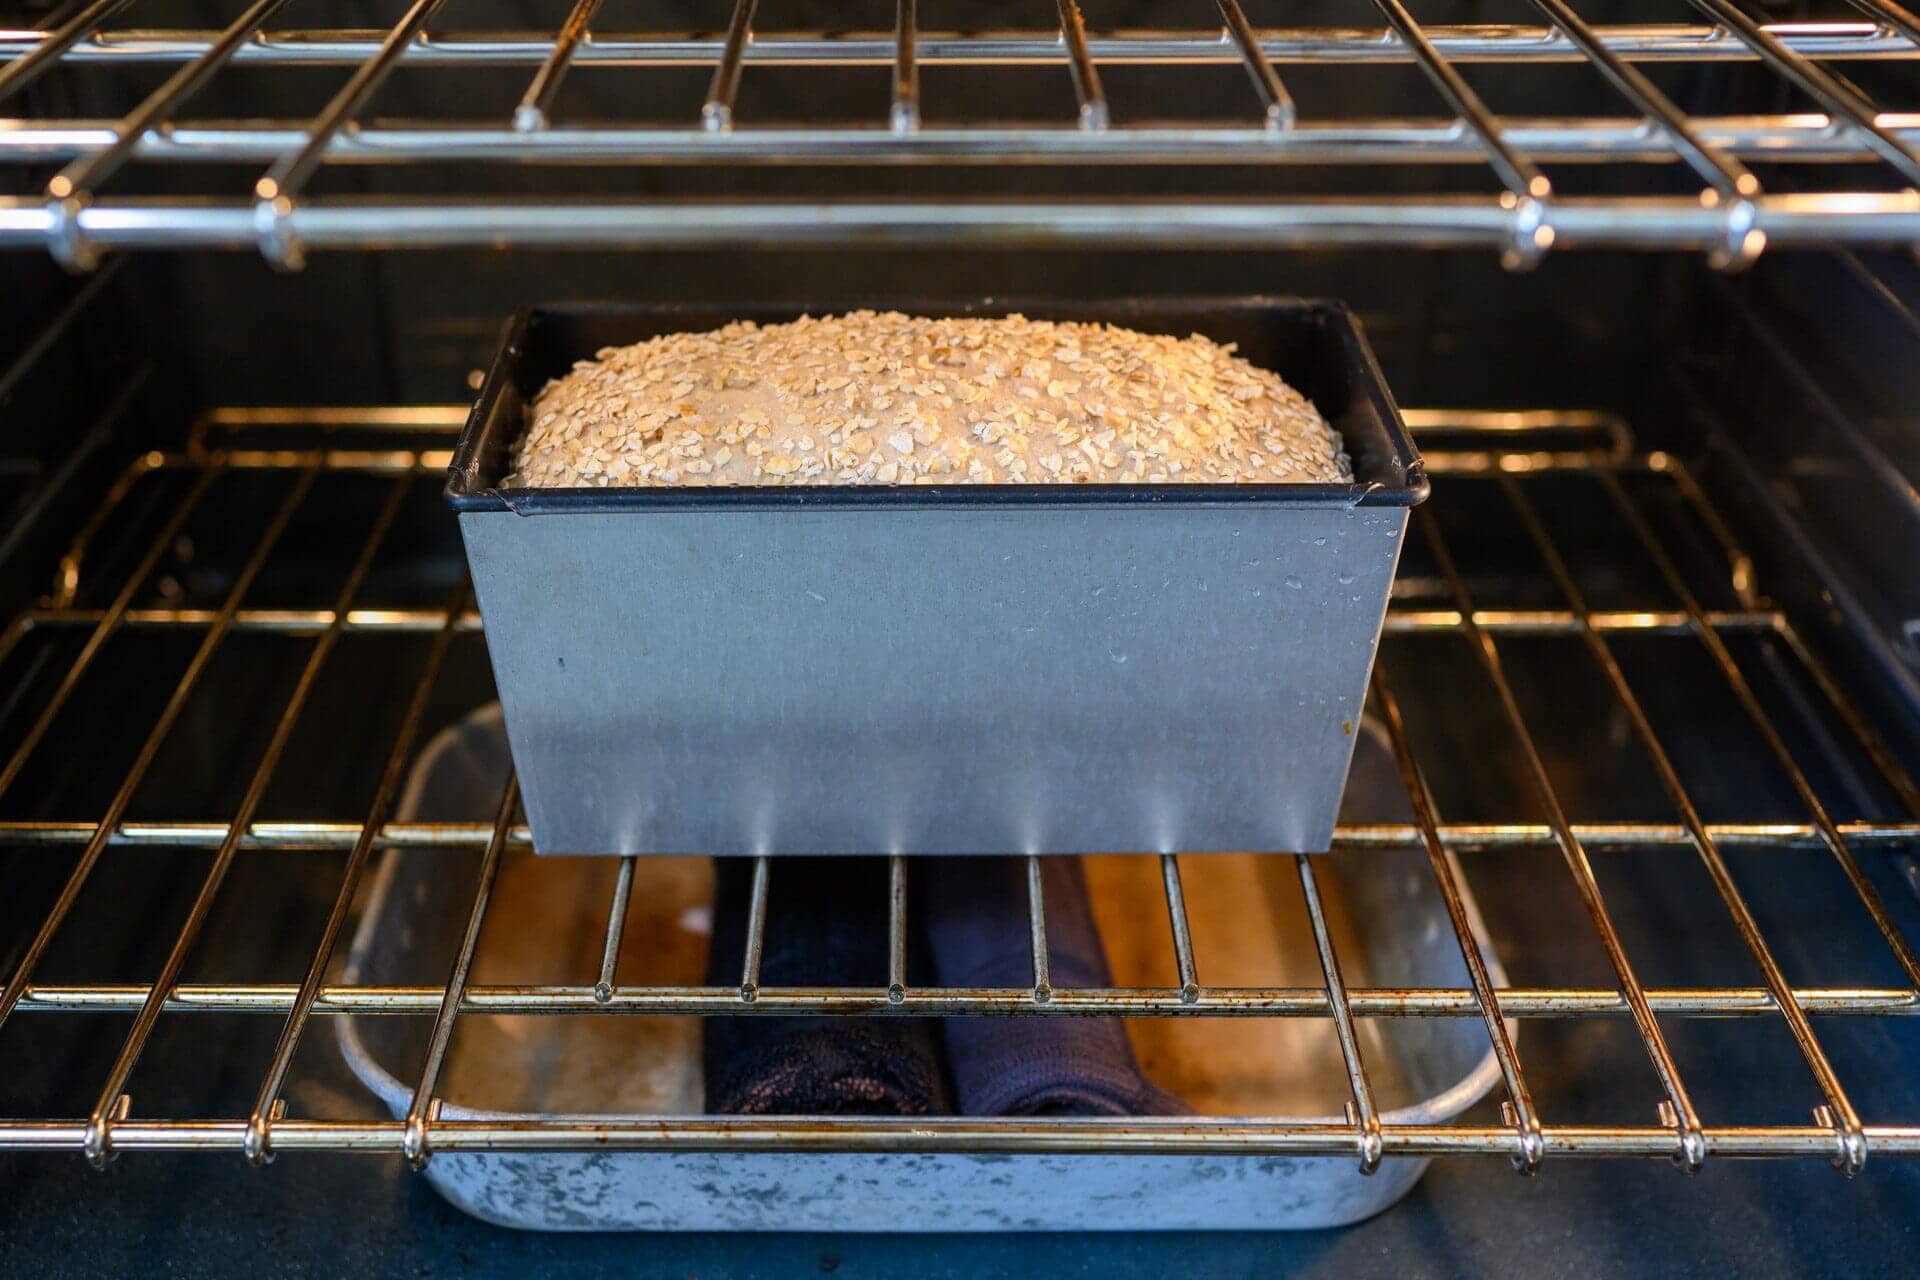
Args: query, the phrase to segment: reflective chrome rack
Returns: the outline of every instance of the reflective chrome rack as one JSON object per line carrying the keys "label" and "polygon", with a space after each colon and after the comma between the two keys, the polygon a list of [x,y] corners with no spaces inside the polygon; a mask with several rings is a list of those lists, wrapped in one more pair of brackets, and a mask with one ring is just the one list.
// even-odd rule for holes
{"label": "reflective chrome rack", "polygon": [[[424,710],[456,637],[480,631],[464,583],[439,608],[383,609],[358,603],[370,567],[410,502],[437,500],[422,479],[444,468],[460,406],[379,409],[218,409],[205,416],[182,453],[145,455],[126,476],[63,562],[51,597],[0,632],[0,661],[42,630],[80,640],[24,734],[0,747],[0,793],[11,787],[108,641],[120,629],[164,629],[198,638],[192,657],[97,820],[0,821],[0,840],[71,867],[33,934],[17,939],[0,994],[0,1020],[133,1014],[89,1115],[0,1118],[0,1147],[81,1153],[100,1163],[117,1151],[190,1150],[242,1153],[262,1162],[279,1150],[332,1150],[429,1156],[468,1150],[658,1149],[1349,1154],[1368,1167],[1384,1155],[1503,1155],[1525,1170],[1567,1156],[1668,1157],[1687,1169],[1724,1155],[1822,1157],[1851,1172],[1871,1155],[1920,1154],[1920,1126],[1871,1115],[1828,1056],[1821,1025],[1838,1017],[1896,1019],[1920,1014],[1920,964],[1862,864],[1920,843],[1920,790],[1786,615],[1758,593],[1748,560],[1683,464],[1663,453],[1638,454],[1623,422],[1594,413],[1408,411],[1436,473],[1476,478],[1511,514],[1502,534],[1534,549],[1560,604],[1537,609],[1481,608],[1469,588],[1480,568],[1455,548],[1429,507],[1417,515],[1415,546],[1433,572],[1388,613],[1388,643],[1425,634],[1462,638],[1496,696],[1487,713],[1510,735],[1544,820],[1455,823],[1437,813],[1423,764],[1384,666],[1372,694],[1415,811],[1413,824],[1340,827],[1336,849],[1424,849],[1469,968],[1467,987],[1403,989],[1344,983],[1333,935],[1318,930],[1322,984],[1297,987],[1214,986],[1196,956],[1177,857],[1160,860],[1176,982],[1163,988],[1025,988],[929,987],[904,962],[906,860],[897,860],[884,919],[894,961],[884,987],[796,989],[758,984],[752,928],[737,985],[718,987],[623,984],[615,966],[632,878],[630,860],[612,882],[604,962],[575,982],[506,986],[469,981],[469,966],[503,851],[527,843],[509,785],[490,824],[390,822],[400,778],[419,747]],[[1256,1121],[697,1118],[631,1122],[558,1116],[509,1121],[441,1119],[434,1103],[442,1055],[462,1015],[641,1016],[666,1013],[753,1016],[801,1012],[863,1015],[1148,1016],[1330,1019],[1338,1029],[1352,1109],[1348,1123]],[[127,821],[130,803],[220,645],[248,630],[301,635],[313,642],[233,815],[192,821]],[[348,634],[384,643],[430,639],[367,809],[321,822],[265,822],[258,811],[331,654]],[[1582,644],[1680,821],[1573,822],[1508,676],[1509,648],[1546,635]],[[1805,809],[1799,821],[1707,821],[1614,650],[1644,637],[1669,637],[1704,654]],[[365,986],[328,981],[329,967],[371,860],[386,846],[432,847],[480,861],[465,943],[439,986]],[[199,891],[154,981],[132,984],[40,981],[36,970],[111,847],[213,849]],[[1614,976],[1610,986],[1493,985],[1473,941],[1458,855],[1504,848],[1560,857]],[[331,853],[341,860],[337,888],[301,982],[180,980],[239,851]],[[1832,861],[1901,980],[1897,985],[1796,986],[1727,867],[1729,850],[1775,857],[1801,850]],[[1698,863],[1712,889],[1690,909],[1730,924],[1761,982],[1743,986],[1660,986],[1642,980],[1615,920],[1624,888],[1604,892],[1588,854],[1637,848]],[[1503,1121],[1421,1126],[1382,1122],[1352,1027],[1354,1019],[1476,1018],[1494,1046],[1506,1092]],[[278,1103],[311,1018],[344,1013],[432,1019],[431,1047],[406,1119],[379,1122],[285,1114]],[[248,1114],[140,1117],[125,1091],[159,1021],[210,1013],[265,1016],[282,1029]],[[1507,1019],[1570,1021],[1624,1018],[1654,1071],[1644,1124],[1559,1124],[1537,1104]],[[1700,1113],[1666,1037],[1676,1025],[1702,1019],[1770,1020],[1785,1029],[1810,1084],[1805,1123],[1727,1124]],[[1894,822],[1834,817],[1729,644],[1760,637],[1784,654],[1905,812]],[[216,608],[134,608],[139,588],[221,476],[269,472],[283,493]],[[1544,516],[1537,487],[1573,476],[1599,487],[1636,555],[1678,604],[1667,611],[1612,612],[1591,608]],[[319,480],[343,474],[379,491],[378,516],[355,544],[336,548],[345,579],[329,598],[298,607],[255,607],[247,595]],[[185,496],[160,514],[133,567],[93,585],[95,605],[75,603],[94,572],[88,552],[137,484],[164,472]],[[1703,529],[1738,608],[1710,610],[1696,594],[1633,486],[1658,486]],[[1292,865],[1310,913],[1321,901],[1310,859],[1275,854]],[[751,919],[763,924],[779,875],[758,874]],[[1507,891],[1482,877],[1483,901]]]}
{"label": "reflective chrome rack", "polygon": [[[810,243],[1492,247],[1517,268],[1556,248],[1621,247],[1703,250],[1721,267],[1740,268],[1771,244],[1920,244],[1920,113],[1885,111],[1829,65],[1836,60],[1920,62],[1920,19],[1891,0],[1852,0],[1863,20],[1764,24],[1733,0],[1676,0],[1672,25],[1592,25],[1566,0],[1530,0],[1541,26],[1424,27],[1401,0],[1376,0],[1384,26],[1254,29],[1237,0],[1218,0],[1212,29],[1087,31],[1075,0],[1061,0],[1056,30],[971,33],[917,31],[914,0],[900,0],[893,32],[756,32],[754,0],[738,0],[724,35],[595,32],[598,0],[578,0],[558,33],[433,31],[442,0],[416,0],[389,31],[272,28],[285,0],[255,0],[220,32],[107,26],[139,17],[140,0],[91,0],[54,29],[0,31],[0,110],[19,107],[18,91],[55,67],[170,65],[175,71],[122,119],[0,118],[0,164],[59,166],[40,195],[0,198],[0,246],[46,248],[77,268],[116,248],[256,248],[278,265],[296,267],[308,249],[486,246],[611,247]],[[569,185],[561,162],[727,169],[744,166],[1073,166],[1083,173],[1149,165],[1361,167],[1330,191],[1276,195],[1216,182],[1208,193],[1178,198],[896,195],[845,175],[843,196],[614,199]],[[555,120],[554,105],[570,67],[619,67],[643,77],[673,68],[713,68],[710,89],[674,124]],[[1058,121],[1023,124],[927,117],[919,91],[921,67],[1060,67]],[[1286,79],[1301,64],[1413,65],[1427,76],[1445,113],[1424,118],[1303,118]],[[887,111],[871,121],[763,121],[735,111],[742,79],[771,66],[891,75]],[[390,164],[551,165],[542,197],[313,195],[310,186],[325,165]],[[1249,80],[1244,120],[1118,122],[1098,68],[1200,66]],[[1619,115],[1569,119],[1495,114],[1458,69],[1471,63],[1585,63],[1609,84]],[[344,82],[312,119],[187,119],[182,112],[226,65],[350,68]],[[383,83],[399,68],[474,68],[526,79],[518,104],[500,119],[363,119]],[[1641,70],[1643,63],[1762,62],[1813,109],[1791,114],[1688,116]],[[111,183],[131,160],[178,166],[211,161],[262,166],[252,189],[160,198],[114,194]],[[1539,166],[1678,165],[1696,180],[1656,194],[1562,195]],[[1409,164],[1486,167],[1498,189],[1487,194],[1416,194],[1370,186],[1364,174]],[[1842,190],[1767,189],[1748,165],[1788,167],[1863,165],[1863,185]]]}

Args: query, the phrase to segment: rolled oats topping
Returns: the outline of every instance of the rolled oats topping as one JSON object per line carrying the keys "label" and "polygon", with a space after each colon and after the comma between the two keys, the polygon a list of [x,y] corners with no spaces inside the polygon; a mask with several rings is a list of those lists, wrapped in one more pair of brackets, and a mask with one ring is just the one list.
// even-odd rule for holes
{"label": "rolled oats topping", "polygon": [[1280,379],[1198,333],[1183,339],[1103,325],[1029,320],[1025,317],[936,319],[867,311],[765,326],[743,320],[709,332],[674,334],[600,351],[542,389],[533,400],[507,487],[632,487],[791,484],[1191,483],[1347,483],[1353,476],[1340,438],[1308,400]]}

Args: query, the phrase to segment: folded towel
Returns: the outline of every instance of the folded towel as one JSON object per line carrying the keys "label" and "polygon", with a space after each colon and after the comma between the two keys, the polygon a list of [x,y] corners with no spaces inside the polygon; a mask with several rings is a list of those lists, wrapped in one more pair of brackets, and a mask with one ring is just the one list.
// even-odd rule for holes
{"label": "folded towel", "polygon": [[[1079,1116],[1184,1115],[1189,1109],[1146,1079],[1138,1067],[1126,1030],[1118,1019],[1069,1016],[949,1018],[943,1026],[955,1095],[963,1115]],[[1024,858],[934,858],[915,860],[912,880],[918,887],[916,911],[931,945],[934,976],[942,986],[1027,987],[1033,983]],[[1060,988],[1109,986],[1111,976],[1090,907],[1083,870],[1077,857],[1054,856],[1041,859],[1051,983]]]}
{"label": "folded towel", "polygon": [[[705,1018],[705,1079],[708,1111],[718,1114],[867,1115],[948,1114],[951,1110],[928,1019],[900,1017],[776,1017],[749,1013]],[[863,986],[883,990],[887,981],[887,930],[888,864],[884,858],[782,858],[772,862],[760,978],[763,986]],[[740,980],[753,867],[750,859],[718,859],[708,983],[735,987]]]}

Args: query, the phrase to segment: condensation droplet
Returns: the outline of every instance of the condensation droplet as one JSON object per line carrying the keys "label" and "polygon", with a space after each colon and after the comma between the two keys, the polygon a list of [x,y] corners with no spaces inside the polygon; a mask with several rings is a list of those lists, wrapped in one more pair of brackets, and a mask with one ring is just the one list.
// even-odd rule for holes
{"label": "condensation droplet", "polygon": [[1302,589],[1303,583],[1300,577],[1296,575],[1287,575],[1284,580],[1286,586],[1293,589]]}

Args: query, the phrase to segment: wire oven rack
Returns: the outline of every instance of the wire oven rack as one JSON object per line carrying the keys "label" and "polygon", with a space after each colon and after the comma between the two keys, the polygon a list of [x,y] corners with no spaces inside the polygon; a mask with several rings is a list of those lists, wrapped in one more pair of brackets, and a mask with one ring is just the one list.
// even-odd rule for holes
{"label": "wire oven rack", "polygon": [[[1255,28],[1238,0],[1193,5],[1196,29],[1089,31],[1076,0],[1059,0],[1055,29],[972,33],[919,30],[915,0],[898,0],[893,31],[759,33],[755,0],[736,0],[724,34],[596,31],[599,0],[577,0],[557,33],[432,29],[460,5],[414,0],[388,31],[272,27],[286,0],[253,0],[220,31],[106,27],[140,11],[138,0],[85,0],[49,29],[0,30],[0,104],[53,68],[172,66],[174,72],[119,119],[0,119],[0,165],[58,167],[38,194],[0,197],[0,246],[41,247],[82,268],[108,248],[256,247],[278,266],[297,267],[308,248],[849,243],[1138,244],[1205,246],[1375,245],[1496,248],[1516,268],[1565,246],[1696,249],[1735,269],[1771,245],[1920,242],[1920,114],[1882,109],[1833,63],[1920,61],[1920,18],[1892,0],[1849,0],[1862,20],[1764,23],[1735,0],[1676,0],[1673,24],[1590,24],[1565,0],[1526,0],[1539,25],[1424,26],[1401,0],[1374,0],[1384,27]],[[1327,189],[1232,193],[1218,176],[1207,194],[1121,197],[1078,182],[1071,198],[983,198],[911,186],[904,195],[853,176],[883,166],[1072,166],[1081,178],[1149,165],[1239,167],[1358,166]],[[570,177],[580,161],[621,167],[835,168],[834,195],[616,197]],[[1417,66],[1446,114],[1421,118],[1302,118],[1286,79],[1292,66]],[[743,76],[771,67],[891,75],[886,114],[865,120],[763,120],[735,112]],[[571,67],[619,68],[650,86],[673,70],[712,68],[710,88],[673,124],[555,119],[555,100]],[[921,67],[1062,67],[1057,120],[995,124],[976,100],[955,120],[922,113]],[[1565,119],[1497,114],[1459,68],[1470,63],[1581,64],[1602,76],[1621,112]],[[1102,82],[1101,68],[1207,67],[1252,80],[1241,119],[1134,121]],[[368,119],[382,85],[400,69],[478,68],[527,79],[517,106],[497,119]],[[311,118],[187,119],[186,110],[226,66],[339,68],[346,79]],[[310,189],[323,167],[458,163],[495,177],[510,165],[544,164],[547,195],[317,195]],[[1760,62],[1815,109],[1773,114],[1689,115],[1641,69],[1644,63]],[[252,187],[152,196],[110,194],[108,184],[134,161],[218,174],[211,161],[259,167]],[[1692,177],[1645,194],[1564,194],[1540,165],[1617,166],[1677,166]],[[1487,194],[1381,188],[1365,176],[1406,165],[1486,166]],[[1862,181],[1805,190],[1804,180],[1842,161],[1862,166]],[[1750,163],[1793,172],[1764,188]],[[1162,88],[1148,109],[1180,95]]]}
{"label": "wire oven rack", "polygon": [[[218,409],[204,415],[182,451],[141,456],[63,558],[51,596],[0,633],[0,663],[36,631],[70,637],[68,665],[22,735],[0,747],[0,794],[12,787],[110,640],[120,631],[174,632],[198,645],[97,819],[0,821],[0,843],[75,860],[32,934],[10,939],[0,1021],[108,1013],[133,1016],[89,1115],[0,1118],[0,1148],[82,1152],[97,1163],[126,1150],[242,1151],[259,1163],[286,1149],[404,1154],[418,1164],[440,1151],[593,1149],[1349,1154],[1370,1170],[1386,1155],[1502,1154],[1524,1171],[1563,1156],[1667,1156],[1690,1170],[1710,1156],[1824,1156],[1850,1173],[1872,1154],[1920,1154],[1920,1125],[1869,1118],[1834,1066],[1816,1023],[1920,1014],[1920,965],[1862,864],[1920,843],[1920,790],[1792,622],[1758,591],[1751,564],[1685,465],[1665,453],[1638,453],[1624,423],[1597,413],[1408,411],[1447,503],[1450,482],[1491,486],[1508,508],[1498,538],[1533,547],[1560,602],[1549,608],[1480,607],[1470,586],[1483,572],[1424,506],[1387,622],[1388,645],[1441,635],[1466,642],[1545,820],[1459,823],[1440,815],[1427,782],[1438,759],[1420,752],[1384,663],[1372,692],[1417,819],[1411,824],[1340,827],[1337,850],[1424,849],[1472,980],[1462,988],[1392,989],[1347,983],[1311,858],[1284,855],[1306,899],[1323,981],[1312,987],[1214,986],[1196,964],[1178,858],[1160,859],[1176,984],[1163,988],[1054,988],[1041,959],[1030,988],[964,989],[924,986],[906,967],[907,858],[892,861],[889,984],[869,989],[761,986],[757,963],[771,889],[767,859],[759,860],[739,984],[715,988],[624,984],[616,970],[635,861],[621,862],[607,910],[604,960],[590,982],[486,986],[468,975],[504,850],[528,843],[510,783],[491,824],[389,822],[398,782],[421,743],[424,711],[455,637],[480,631],[464,584],[438,608],[379,608],[360,602],[371,567],[413,503],[436,503],[428,479],[444,467],[462,407]],[[1346,1124],[1227,1119],[1125,1120],[693,1118],[635,1122],[559,1117],[509,1121],[440,1119],[436,1087],[462,1015],[639,1016],[664,1013],[746,1016],[773,1014],[1258,1017],[1330,1019],[1345,1063]],[[191,821],[129,821],[129,806],[223,642],[248,631],[308,637],[312,644],[232,814]],[[267,822],[259,811],[330,658],[346,638],[430,641],[365,810],[323,821]],[[1508,671],[1513,648],[1545,636],[1585,647],[1680,821],[1574,821]],[[1800,821],[1707,821],[1619,653],[1647,636],[1698,646],[1790,784],[1806,815]],[[328,982],[329,965],[367,866],[382,847],[464,850],[481,862],[463,943],[442,986],[367,986]],[[148,983],[41,982],[35,972],[111,845],[214,850],[195,899],[157,975]],[[1613,974],[1612,986],[1493,985],[1472,934],[1457,855],[1505,849],[1560,856]],[[338,889],[301,982],[180,980],[239,851],[318,851],[339,859]],[[1830,857],[1903,977],[1896,986],[1791,985],[1727,862],[1731,850]],[[1731,921],[1760,984],[1649,986],[1631,960],[1590,853],[1635,850],[1698,861],[1713,889],[1703,909]],[[1500,1120],[1414,1127],[1383,1121],[1354,1024],[1367,1019],[1474,1018],[1487,1030],[1506,1088]],[[404,1121],[287,1116],[281,1098],[312,1017],[373,1013],[431,1020],[430,1046]],[[126,1088],[160,1020],[219,1013],[272,1018],[282,1032],[245,1114],[136,1117]],[[1624,1018],[1659,1081],[1645,1124],[1559,1124],[1541,1113],[1507,1019],[1574,1025]],[[1810,1123],[1712,1124],[1701,1114],[1666,1037],[1702,1019],[1762,1020],[1787,1030],[1812,1083]],[[1765,706],[1733,648],[1747,637],[1780,647],[1896,797],[1902,820],[1841,821],[1823,803],[1804,757]],[[271,475],[283,487],[214,607],[149,607],[137,594],[219,479]],[[346,475],[376,491],[378,515],[356,541],[332,550],[345,576],[338,590],[297,607],[250,603],[249,594],[317,484]],[[1572,476],[1597,486],[1640,561],[1671,593],[1675,609],[1594,609],[1551,522],[1544,488]],[[156,475],[170,478],[185,496],[158,514],[124,574],[95,568],[95,542],[120,519],[132,491]],[[1650,484],[1693,520],[1731,608],[1710,607],[1650,512]],[[1044,907],[1037,874],[1029,878],[1033,954],[1046,956]]]}

